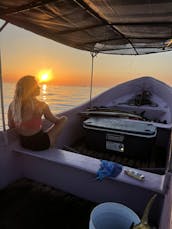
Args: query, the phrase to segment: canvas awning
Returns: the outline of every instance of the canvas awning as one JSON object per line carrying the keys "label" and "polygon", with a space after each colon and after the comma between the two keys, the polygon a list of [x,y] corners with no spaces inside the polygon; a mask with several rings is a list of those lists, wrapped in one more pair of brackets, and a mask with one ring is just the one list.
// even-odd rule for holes
{"label": "canvas awning", "polygon": [[170,46],[170,39],[172,39],[172,0],[88,0],[16,0],[0,0],[0,18],[20,27],[45,37],[75,48],[88,51],[115,54],[138,55],[168,51],[172,50],[172,46]]}

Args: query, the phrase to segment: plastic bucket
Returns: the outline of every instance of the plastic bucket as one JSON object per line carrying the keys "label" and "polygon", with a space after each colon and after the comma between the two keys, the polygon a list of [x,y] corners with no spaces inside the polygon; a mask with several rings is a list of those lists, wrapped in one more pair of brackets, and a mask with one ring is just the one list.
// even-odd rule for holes
{"label": "plastic bucket", "polygon": [[140,219],[136,214],[136,213],[129,208],[124,205],[117,203],[111,202],[107,202],[98,205],[93,209],[90,216],[89,229],[129,229],[132,223],[136,224],[140,223]]}

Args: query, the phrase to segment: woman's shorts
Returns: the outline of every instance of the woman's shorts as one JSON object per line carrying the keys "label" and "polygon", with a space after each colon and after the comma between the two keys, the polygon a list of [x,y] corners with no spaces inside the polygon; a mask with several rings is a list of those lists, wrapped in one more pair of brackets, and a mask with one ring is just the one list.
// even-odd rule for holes
{"label": "woman's shorts", "polygon": [[20,140],[22,147],[33,150],[37,150],[36,151],[48,149],[50,146],[50,140],[48,134],[44,132],[42,130],[40,131],[39,132],[35,134],[30,136],[26,136],[20,135]]}

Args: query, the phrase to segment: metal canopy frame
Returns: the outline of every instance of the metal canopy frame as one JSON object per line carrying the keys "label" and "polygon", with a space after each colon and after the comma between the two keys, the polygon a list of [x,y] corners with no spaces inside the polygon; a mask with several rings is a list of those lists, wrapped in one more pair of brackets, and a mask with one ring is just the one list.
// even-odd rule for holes
{"label": "metal canopy frame", "polygon": [[4,0],[0,2],[0,18],[5,20],[15,25],[45,37],[69,46],[86,51],[112,54],[127,55],[142,55],[152,53],[171,51],[172,47],[165,45],[168,40],[172,38],[172,0],[166,0],[162,1],[158,0],[151,1],[143,0],[138,1],[122,0],[116,1],[110,0],[106,1],[100,0],[65,0],[61,1],[57,0],[28,0],[27,3],[23,0],[14,1],[12,0]]}

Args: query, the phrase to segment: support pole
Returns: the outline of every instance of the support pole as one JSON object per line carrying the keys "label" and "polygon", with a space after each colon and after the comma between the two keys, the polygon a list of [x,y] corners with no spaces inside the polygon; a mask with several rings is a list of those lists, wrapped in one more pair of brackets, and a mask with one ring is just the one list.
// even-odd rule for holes
{"label": "support pole", "polygon": [[2,75],[1,60],[1,50],[0,52],[0,90],[1,104],[1,110],[2,118],[3,130],[5,131],[6,130],[5,123],[4,107],[4,103],[3,92],[3,84]]}
{"label": "support pole", "polygon": [[92,94],[93,82],[94,68],[94,57],[96,57],[98,53],[96,52],[91,52],[92,61],[91,62],[91,75],[90,90],[90,103],[89,108],[93,107],[92,106]]}
{"label": "support pole", "polygon": [[[5,123],[5,119],[4,108],[4,104],[3,89],[3,85],[2,74],[2,70],[1,55],[1,49],[0,52],[0,93],[1,107],[2,120],[3,130],[4,131],[6,130]],[[1,26],[0,31],[1,32],[8,23],[9,22],[6,22]]]}

